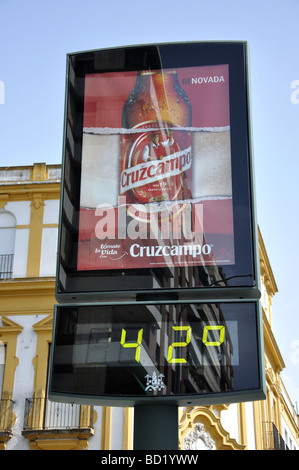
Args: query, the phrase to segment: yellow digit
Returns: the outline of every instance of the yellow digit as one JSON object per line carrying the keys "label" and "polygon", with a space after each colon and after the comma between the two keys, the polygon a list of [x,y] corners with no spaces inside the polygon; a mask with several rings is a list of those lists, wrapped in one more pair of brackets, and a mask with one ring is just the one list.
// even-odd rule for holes
{"label": "yellow digit", "polygon": [[172,328],[177,331],[187,331],[186,340],[185,342],[174,342],[170,345],[168,349],[167,362],[172,363],[187,363],[186,359],[182,358],[172,358],[173,350],[174,347],[183,347],[187,346],[190,342],[191,338],[191,334],[192,330],[190,326],[173,326]]}
{"label": "yellow digit", "polygon": [[123,347],[126,348],[136,348],[135,359],[138,363],[139,362],[140,356],[140,345],[142,341],[143,331],[143,329],[139,330],[137,338],[137,343],[131,342],[127,343],[125,342],[126,338],[126,330],[124,329],[122,329],[121,340],[120,342]]}
{"label": "yellow digit", "polygon": [[[222,325],[216,325],[214,326],[205,326],[203,332],[202,342],[207,346],[218,346],[222,344],[224,340],[225,332],[225,327]],[[207,341],[207,337],[209,329],[210,330],[220,330],[219,341]]]}

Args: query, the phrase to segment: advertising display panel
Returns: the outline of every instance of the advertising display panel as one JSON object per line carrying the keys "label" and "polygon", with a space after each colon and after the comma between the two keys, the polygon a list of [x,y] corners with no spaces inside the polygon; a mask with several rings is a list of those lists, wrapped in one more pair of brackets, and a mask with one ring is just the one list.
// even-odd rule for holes
{"label": "advertising display panel", "polygon": [[256,240],[249,133],[246,43],[193,43],[135,46],[73,54],[68,55],[66,116],[56,296],[58,300],[94,298],[107,300],[110,296],[131,301],[169,293],[178,300],[192,300],[198,292],[211,287],[214,291],[239,288],[237,295],[258,298]]}
{"label": "advertising display panel", "polygon": [[[77,270],[149,268],[225,264],[234,264],[234,241],[231,172],[228,65],[217,66],[154,70],[138,72],[122,72],[85,75],[85,92],[80,200],[78,257]],[[122,110],[114,104],[117,97],[117,103],[124,103]],[[207,111],[203,110],[204,101],[208,101]],[[118,97],[114,90],[119,90]]]}
{"label": "advertising display panel", "polygon": [[171,402],[182,406],[205,405],[263,399],[265,395],[262,359],[263,355],[260,307],[258,302],[234,302],[185,304],[127,305],[60,305],[55,307],[53,344],[52,349],[49,394],[50,400],[117,406],[133,406],[138,404],[163,403]]}

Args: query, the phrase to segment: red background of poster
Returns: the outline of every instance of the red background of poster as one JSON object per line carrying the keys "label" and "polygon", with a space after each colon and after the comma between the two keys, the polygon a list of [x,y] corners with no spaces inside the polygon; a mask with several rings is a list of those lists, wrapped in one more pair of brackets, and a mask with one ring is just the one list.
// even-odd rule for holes
{"label": "red background of poster", "polygon": [[[192,106],[192,127],[224,127],[229,126],[230,121],[229,114],[229,73],[227,65],[177,69],[178,78],[180,85],[186,92]],[[121,128],[121,117],[123,106],[135,84],[136,80],[137,72],[119,72],[117,73],[91,74],[86,76],[85,83],[85,94],[84,127],[104,127]]]}
{"label": "red background of poster", "polygon": [[[180,85],[185,91],[190,101],[192,108],[192,128],[228,128],[230,124],[229,107],[229,65],[216,65],[212,66],[176,69]],[[123,107],[136,82],[137,72],[116,72],[114,73],[90,74],[85,76],[85,83],[84,128],[103,128],[107,127],[117,129],[122,127],[121,119]],[[80,212],[78,260],[77,270],[144,268],[154,264],[154,259],[146,260],[142,258],[126,258],[119,262],[114,262],[108,258],[101,258],[96,255],[97,249],[104,243],[110,244],[121,243],[123,251],[128,251],[134,240],[118,240],[114,237],[103,240],[95,238],[95,227],[100,218],[95,216],[95,210],[89,210],[81,207]],[[213,262],[213,259],[226,259],[233,260],[234,256],[232,199],[204,201],[204,234],[212,234],[211,240],[219,243],[220,248],[218,252],[214,252],[208,264]],[[195,262],[191,259],[187,264]],[[164,259],[160,264],[165,265]],[[144,242],[140,240],[140,245]]]}

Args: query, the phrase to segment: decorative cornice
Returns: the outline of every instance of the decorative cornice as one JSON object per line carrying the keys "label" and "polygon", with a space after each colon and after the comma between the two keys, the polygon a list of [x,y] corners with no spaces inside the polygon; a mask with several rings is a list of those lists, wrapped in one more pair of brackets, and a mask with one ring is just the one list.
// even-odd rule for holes
{"label": "decorative cornice", "polygon": [[259,228],[258,232],[259,246],[259,250],[260,266],[261,276],[265,285],[267,289],[268,294],[272,297],[278,292],[277,286],[271,266],[267,253],[263,239]]}
{"label": "decorative cornice", "polygon": [[40,278],[23,278],[5,279],[0,281],[0,296],[13,295],[18,295],[18,293],[22,292],[22,294],[30,295],[35,294],[54,293],[56,277],[42,277]]}
{"label": "decorative cornice", "polygon": [[33,328],[35,332],[40,331],[46,331],[44,332],[52,331],[53,321],[53,314],[50,314],[50,315],[33,325]]}
{"label": "decorative cornice", "polygon": [[263,311],[263,325],[264,343],[264,347],[265,353],[270,364],[271,364],[271,368],[275,371],[281,372],[285,368],[285,364],[272,331],[271,327],[265,314]]}
{"label": "decorative cornice", "polygon": [[88,441],[94,434],[93,428],[88,428],[86,429],[71,429],[54,431],[52,430],[23,430],[21,434],[29,440],[31,450],[83,450],[88,448]]}
{"label": "decorative cornice", "polygon": [[9,193],[9,201],[19,201],[30,200],[35,193],[42,194],[45,200],[50,199],[59,199],[61,186],[60,182],[44,181],[35,182],[14,184],[8,184],[4,186],[0,185],[0,201],[4,200]]}
{"label": "decorative cornice", "polygon": [[55,294],[55,278],[27,278],[8,280],[0,280],[1,311],[7,315],[42,314],[49,314],[53,312],[54,304],[56,303]]}
{"label": "decorative cornice", "polygon": [[4,315],[1,316],[2,323],[2,327],[0,327],[0,336],[4,334],[15,334],[15,333],[19,334],[23,329],[23,327],[16,323],[10,319],[9,319]]}

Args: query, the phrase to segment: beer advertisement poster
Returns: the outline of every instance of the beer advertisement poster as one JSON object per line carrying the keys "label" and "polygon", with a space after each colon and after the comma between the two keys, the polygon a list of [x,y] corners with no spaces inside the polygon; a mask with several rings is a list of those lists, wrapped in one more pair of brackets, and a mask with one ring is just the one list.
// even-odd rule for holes
{"label": "beer advertisement poster", "polygon": [[114,72],[86,74],[85,80],[78,247],[77,271],[212,265],[231,265],[235,263],[234,242],[229,94],[229,65],[223,64],[172,69]]}

